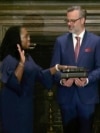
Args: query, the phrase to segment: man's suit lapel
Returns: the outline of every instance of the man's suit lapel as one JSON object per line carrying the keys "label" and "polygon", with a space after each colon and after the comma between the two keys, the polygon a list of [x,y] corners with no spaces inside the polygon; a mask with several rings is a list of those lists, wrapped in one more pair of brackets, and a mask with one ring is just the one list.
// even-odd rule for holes
{"label": "man's suit lapel", "polygon": [[75,63],[75,58],[74,47],[73,42],[72,35],[73,34],[69,33],[67,43],[68,43],[67,47],[69,55],[70,60],[72,64]]}

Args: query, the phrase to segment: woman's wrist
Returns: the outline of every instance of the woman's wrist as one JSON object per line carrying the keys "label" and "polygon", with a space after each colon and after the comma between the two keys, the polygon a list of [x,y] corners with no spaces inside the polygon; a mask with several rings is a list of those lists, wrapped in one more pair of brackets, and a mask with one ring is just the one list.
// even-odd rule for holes
{"label": "woman's wrist", "polygon": [[56,71],[60,71],[59,66],[59,64],[56,64],[55,67]]}
{"label": "woman's wrist", "polygon": [[68,67],[69,66],[65,65],[56,64],[55,67],[56,71],[62,71],[67,69]]}
{"label": "woman's wrist", "polygon": [[24,63],[23,62],[19,62],[19,65],[23,67],[24,67]]}

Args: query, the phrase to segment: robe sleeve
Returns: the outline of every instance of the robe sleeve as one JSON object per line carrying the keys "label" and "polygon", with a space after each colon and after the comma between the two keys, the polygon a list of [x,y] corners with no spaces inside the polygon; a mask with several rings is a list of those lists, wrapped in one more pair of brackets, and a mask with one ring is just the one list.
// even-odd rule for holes
{"label": "robe sleeve", "polygon": [[[52,76],[49,69],[44,69],[44,70],[41,68],[39,68],[38,75],[38,80],[49,90],[53,87],[54,81],[54,79],[53,74]],[[56,77],[59,78],[60,81],[60,73],[59,72],[55,74],[59,76]]]}
{"label": "robe sleeve", "polygon": [[23,93],[22,92],[22,90],[21,85],[17,79],[17,78],[14,73],[14,72],[16,68],[15,62],[14,64],[11,60],[8,59],[10,58],[8,58],[6,59],[2,62],[1,69],[1,81],[4,85],[6,87],[9,89],[11,89],[13,91],[17,92],[19,94]]}

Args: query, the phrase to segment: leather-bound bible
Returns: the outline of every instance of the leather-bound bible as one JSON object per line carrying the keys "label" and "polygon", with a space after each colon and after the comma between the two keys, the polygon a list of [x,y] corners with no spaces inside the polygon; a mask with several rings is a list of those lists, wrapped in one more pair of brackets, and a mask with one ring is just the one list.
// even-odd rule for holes
{"label": "leather-bound bible", "polygon": [[75,72],[72,72],[68,73],[61,73],[61,79],[68,78],[83,78],[87,77],[87,72],[77,72],[73,73]]}
{"label": "leather-bound bible", "polygon": [[62,72],[66,73],[67,72],[86,72],[88,70],[86,68],[80,67],[71,67],[73,68],[68,68],[62,71]]}
{"label": "leather-bound bible", "polygon": [[61,79],[66,78],[86,78],[88,76],[87,71],[88,70],[82,67],[78,67],[76,68],[67,68],[65,71],[64,69],[62,73],[61,74]]}

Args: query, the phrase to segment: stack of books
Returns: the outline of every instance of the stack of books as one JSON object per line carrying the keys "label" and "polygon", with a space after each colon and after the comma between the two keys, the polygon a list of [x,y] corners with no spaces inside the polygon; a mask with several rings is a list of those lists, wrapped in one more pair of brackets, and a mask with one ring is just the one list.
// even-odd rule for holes
{"label": "stack of books", "polygon": [[61,79],[66,78],[86,78],[88,76],[87,69],[86,69],[82,67],[77,67],[73,68],[67,68],[67,69],[62,71],[61,74]]}

